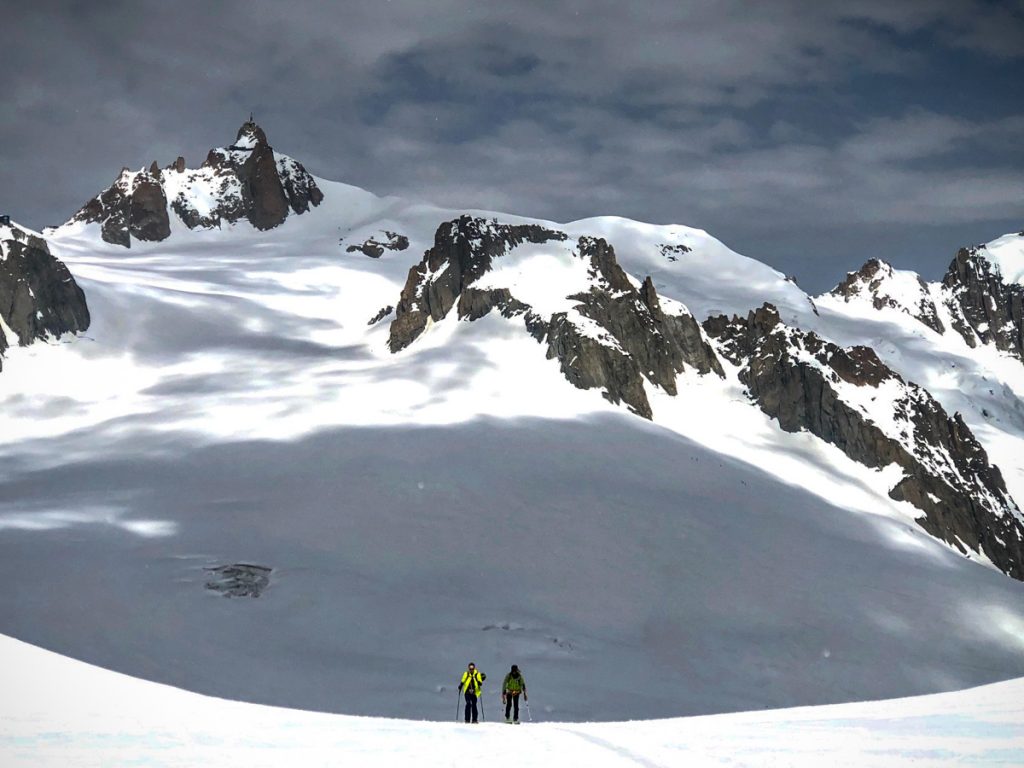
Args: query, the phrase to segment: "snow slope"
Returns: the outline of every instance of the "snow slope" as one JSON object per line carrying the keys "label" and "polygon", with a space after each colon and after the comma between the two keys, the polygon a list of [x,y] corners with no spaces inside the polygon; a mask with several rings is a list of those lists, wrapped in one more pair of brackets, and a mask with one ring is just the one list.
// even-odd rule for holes
{"label": "snow slope", "polygon": [[1024,763],[1024,679],[959,692],[907,699],[681,719],[605,724],[526,722],[519,728],[487,723],[476,726],[330,715],[251,705],[211,698],[134,679],[67,659],[0,635],[0,664],[6,693],[0,700],[0,761],[5,766],[186,766],[273,765],[448,766],[471,760],[495,766],[721,766],[872,766],[1019,765]]}
{"label": "snow slope", "polygon": [[[0,631],[85,661],[200,692],[257,702],[358,714],[447,719],[455,676],[470,657],[497,678],[508,663],[520,662],[547,717],[568,720],[655,717],[894,696],[959,688],[1024,675],[1022,585],[955,553],[914,525],[915,508],[889,499],[887,471],[869,470],[807,433],[787,434],[748,401],[737,381],[683,374],[675,399],[652,389],[653,425],[568,382],[517,320],[492,315],[469,324],[445,317],[398,355],[387,349],[388,320],[368,323],[397,299],[409,269],[432,244],[437,225],[461,214],[317,179],[324,203],[264,233],[242,223],[194,232],[172,217],[170,239],[123,248],[101,242],[96,225],[68,224],[49,238],[86,292],[95,320],[85,337],[12,350],[0,381],[0,576],[18,589],[0,593]],[[817,315],[810,299],[782,275],[696,230],[606,218],[549,227],[607,237],[634,279],[652,275],[660,293],[697,313],[744,311],[770,299],[793,324],[819,323],[830,338],[845,331],[847,315]],[[576,273],[559,245],[533,246],[503,266],[534,301],[557,307],[564,296],[527,276]],[[271,586],[258,600],[228,600],[204,589],[209,567],[241,561],[273,567]],[[373,259],[347,249],[390,231],[409,237],[410,247]],[[472,211],[513,224],[526,218]]]}

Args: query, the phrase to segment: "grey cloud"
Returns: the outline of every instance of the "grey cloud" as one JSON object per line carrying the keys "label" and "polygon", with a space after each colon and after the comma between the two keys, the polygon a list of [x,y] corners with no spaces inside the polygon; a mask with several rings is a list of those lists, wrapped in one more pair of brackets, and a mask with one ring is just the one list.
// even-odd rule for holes
{"label": "grey cloud", "polygon": [[[858,243],[878,242],[883,228],[900,225],[956,235],[950,223],[1001,227],[1021,212],[1019,132],[1024,118],[1012,94],[992,92],[993,110],[970,111],[930,96],[894,102],[888,87],[951,77],[930,70],[962,55],[973,70],[947,85],[953,93],[984,91],[986,73],[1019,65],[1024,29],[1020,4],[940,0],[917,2],[774,3],[460,2],[456,0],[285,4],[259,0],[216,4],[42,2],[9,10],[0,61],[6,76],[0,120],[0,207],[34,227],[59,222],[113,178],[120,166],[170,162],[179,152],[196,165],[210,146],[229,142],[238,123],[254,109],[276,148],[294,155],[316,173],[386,193],[401,193],[459,207],[489,207],[559,220],[610,213],[699,226],[819,288],[856,265],[845,262]],[[832,267],[792,255],[801,237],[814,253],[837,247]],[[939,269],[923,249],[909,260],[920,269]],[[949,242],[938,262],[960,243]]]}

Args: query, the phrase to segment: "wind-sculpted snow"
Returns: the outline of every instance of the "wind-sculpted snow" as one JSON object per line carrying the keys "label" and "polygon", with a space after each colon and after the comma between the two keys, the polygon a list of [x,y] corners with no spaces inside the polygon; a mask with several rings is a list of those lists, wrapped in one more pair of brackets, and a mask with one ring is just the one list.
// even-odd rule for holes
{"label": "wind-sculpted snow", "polygon": [[187,169],[183,157],[161,170],[154,161],[150,169],[136,172],[124,168],[112,186],[90,201],[65,225],[99,223],[103,241],[131,248],[132,240],[162,241],[171,235],[171,213],[189,229],[208,229],[246,219],[256,228],[264,230],[279,226],[291,212],[301,214],[320,204],[324,196],[313,178],[298,161],[274,152],[261,128],[251,121],[242,125],[234,143],[227,148],[211,149],[200,169]]}
{"label": "wind-sculpted snow", "polygon": [[705,323],[733,364],[741,366],[739,376],[758,405],[787,431],[805,429],[842,449],[850,458],[875,468],[897,463],[905,473],[889,491],[891,498],[908,501],[926,513],[919,522],[926,530],[960,549],[982,552],[1007,574],[1024,581],[1024,518],[1008,493],[999,469],[991,465],[985,452],[958,413],[951,418],[925,390],[899,376],[881,362],[875,352],[864,345],[845,350],[812,333],[783,326],[774,307],[767,305],[743,318],[712,318]]}
{"label": "wind-sculpted snow", "polygon": [[14,224],[0,226],[0,333],[0,355],[15,338],[18,344],[25,346],[37,341],[83,331],[89,327],[90,319],[84,294],[64,264],[52,256],[44,238]]}

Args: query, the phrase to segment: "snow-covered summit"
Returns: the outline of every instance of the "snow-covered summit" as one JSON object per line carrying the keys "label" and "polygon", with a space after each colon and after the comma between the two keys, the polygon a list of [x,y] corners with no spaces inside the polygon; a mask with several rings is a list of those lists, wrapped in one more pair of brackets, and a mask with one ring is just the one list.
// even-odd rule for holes
{"label": "snow-covered summit", "polygon": [[848,303],[865,303],[875,310],[889,308],[909,315],[938,333],[943,333],[944,327],[940,319],[928,285],[916,272],[894,269],[891,265],[877,258],[869,259],[858,271],[848,273],[846,279],[830,293]]}
{"label": "snow-covered summit", "polygon": [[1024,232],[1005,234],[1004,235],[979,247],[975,255],[980,256],[990,263],[999,274],[1004,283],[1011,284],[1019,284],[1024,283]]}

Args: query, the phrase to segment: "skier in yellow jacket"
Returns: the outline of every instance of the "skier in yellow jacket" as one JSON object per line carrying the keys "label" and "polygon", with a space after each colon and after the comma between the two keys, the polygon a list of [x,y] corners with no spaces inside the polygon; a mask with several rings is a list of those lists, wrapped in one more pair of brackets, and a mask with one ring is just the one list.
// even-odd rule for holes
{"label": "skier in yellow jacket", "polygon": [[466,703],[465,708],[465,723],[478,723],[478,711],[477,702],[482,690],[483,681],[486,680],[486,674],[476,669],[475,663],[470,662],[462,676],[459,689],[464,695]]}

